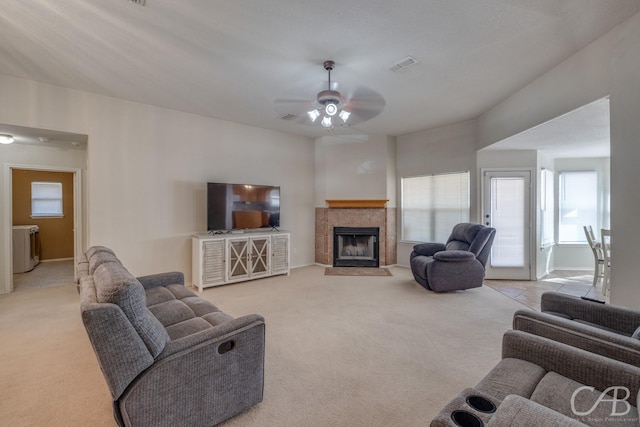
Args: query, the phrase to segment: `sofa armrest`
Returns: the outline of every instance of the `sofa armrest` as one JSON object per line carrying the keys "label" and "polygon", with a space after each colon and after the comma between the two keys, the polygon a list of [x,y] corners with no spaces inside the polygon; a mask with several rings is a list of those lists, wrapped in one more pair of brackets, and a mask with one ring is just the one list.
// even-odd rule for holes
{"label": "sofa armrest", "polygon": [[617,331],[630,337],[640,325],[640,311],[631,309],[624,307],[584,300],[578,297],[554,292],[545,292],[541,298],[541,311],[555,313],[571,318],[599,325],[603,327]]}
{"label": "sofa armrest", "polygon": [[634,366],[542,337],[521,331],[509,330],[503,335],[502,352],[502,358],[514,358],[527,361],[539,366],[548,372],[552,371],[583,384],[595,387],[598,390],[603,391],[612,386],[623,386],[628,388],[633,396],[637,396],[640,385],[640,367]]}
{"label": "sofa armrest", "polygon": [[537,312],[532,310],[520,309],[514,313],[513,324],[514,329],[551,339],[563,343],[636,366],[640,366],[640,340],[560,317],[551,314]]}
{"label": "sofa armrest", "polygon": [[582,427],[586,425],[578,421],[537,403],[523,397],[515,395],[509,395],[500,404],[487,425],[487,427],[508,427],[520,425],[543,426],[555,426]]}
{"label": "sofa armrest", "polygon": [[169,357],[173,355],[204,343],[210,344],[229,339],[235,334],[252,327],[260,326],[264,326],[264,318],[257,314],[249,314],[251,315],[242,316],[220,324],[214,327],[206,329],[170,342],[166,346],[162,353],[158,357],[158,359]]}
{"label": "sofa armrest", "polygon": [[413,246],[413,251],[416,255],[429,256],[433,256],[437,252],[445,250],[446,247],[445,244],[439,243],[422,243]]}
{"label": "sofa armrest", "polygon": [[434,259],[439,261],[450,262],[466,262],[477,259],[476,257],[472,252],[461,250],[445,250],[437,252],[433,255]]}
{"label": "sofa armrest", "polygon": [[168,272],[166,273],[161,273],[149,275],[139,277],[135,278],[142,284],[145,289],[156,287],[163,287],[169,285],[174,285],[176,284],[184,286],[184,274],[181,272]]}

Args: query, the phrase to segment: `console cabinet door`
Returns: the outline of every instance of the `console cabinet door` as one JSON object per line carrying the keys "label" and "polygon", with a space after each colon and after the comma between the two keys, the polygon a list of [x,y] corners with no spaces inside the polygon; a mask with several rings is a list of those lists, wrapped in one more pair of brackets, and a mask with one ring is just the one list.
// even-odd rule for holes
{"label": "console cabinet door", "polygon": [[204,286],[225,282],[225,240],[210,240],[202,242],[202,285]]}
{"label": "console cabinet door", "polygon": [[249,238],[234,238],[232,239],[228,239],[228,261],[227,265],[228,271],[227,276],[228,280],[244,278],[248,277],[250,272],[249,265]]}
{"label": "console cabinet door", "polygon": [[249,259],[250,263],[250,277],[258,277],[268,275],[270,272],[270,258],[269,254],[270,244],[270,240],[268,236],[266,237],[262,237],[250,238],[250,255]]}
{"label": "console cabinet door", "polygon": [[271,237],[272,241],[272,253],[271,272],[272,274],[285,273],[289,272],[289,234],[283,234],[281,235],[275,235]]}

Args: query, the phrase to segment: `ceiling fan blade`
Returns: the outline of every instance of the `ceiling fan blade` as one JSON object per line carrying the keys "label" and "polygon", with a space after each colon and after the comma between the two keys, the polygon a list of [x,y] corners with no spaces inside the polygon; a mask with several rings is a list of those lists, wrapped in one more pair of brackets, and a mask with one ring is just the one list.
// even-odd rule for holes
{"label": "ceiling fan blade", "polygon": [[306,99],[278,99],[274,101],[274,107],[275,111],[279,114],[287,114],[287,113],[296,115],[305,114],[306,112],[316,108],[314,101]]}
{"label": "ceiling fan blade", "polygon": [[348,111],[352,111],[352,118],[354,123],[360,123],[372,119],[380,114],[383,110],[386,104],[386,102],[382,96],[374,90],[364,87],[357,87],[346,97],[344,108]]}

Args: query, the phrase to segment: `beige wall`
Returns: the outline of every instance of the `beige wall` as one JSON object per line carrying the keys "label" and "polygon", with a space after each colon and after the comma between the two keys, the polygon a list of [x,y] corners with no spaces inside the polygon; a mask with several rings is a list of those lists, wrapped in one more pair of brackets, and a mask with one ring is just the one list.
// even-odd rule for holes
{"label": "beige wall", "polygon": [[[45,260],[73,258],[74,254],[74,213],[73,174],[69,172],[55,172],[34,170],[12,169],[12,217],[13,225],[37,225],[39,229],[40,249],[40,260]],[[31,186],[32,182],[58,182],[62,184],[63,210],[63,218],[31,218]]]}
{"label": "beige wall", "polygon": [[[248,126],[4,76],[0,76],[0,91],[4,100],[0,105],[0,123],[64,131],[88,135],[86,182],[87,245],[110,245],[133,274],[141,275],[170,270],[183,271],[189,282],[191,269],[191,234],[206,232],[206,181],[258,183],[281,186],[281,227],[291,232],[291,263],[294,267],[314,263],[314,147],[312,139]],[[0,250],[2,281],[0,288],[6,291],[5,274],[11,268],[6,255],[9,251],[5,209],[0,212],[0,240],[3,244]],[[31,164],[27,156],[16,154],[17,162]],[[23,147],[13,143],[9,149],[17,154]],[[0,151],[0,163],[14,162],[4,158],[5,151]],[[0,188],[5,189],[6,173],[0,177]]]}
{"label": "beige wall", "polygon": [[356,136],[328,136],[317,139],[315,143],[315,207],[327,207],[325,200],[330,199],[346,200],[357,199],[389,200],[386,207],[396,207],[396,191],[395,182],[396,178],[395,163],[396,144],[395,138],[380,135],[372,136],[360,135]]}

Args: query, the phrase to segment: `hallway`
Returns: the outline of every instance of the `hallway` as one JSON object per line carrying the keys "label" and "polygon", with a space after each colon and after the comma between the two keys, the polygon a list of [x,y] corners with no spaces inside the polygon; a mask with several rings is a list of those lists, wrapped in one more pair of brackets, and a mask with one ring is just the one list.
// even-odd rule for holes
{"label": "hallway", "polygon": [[72,258],[68,260],[50,261],[40,262],[33,270],[23,273],[13,274],[13,280],[14,292],[36,289],[55,286],[66,285],[74,282],[74,263]]}

